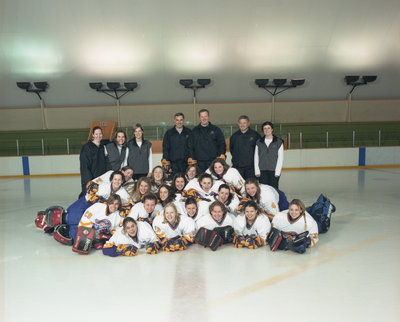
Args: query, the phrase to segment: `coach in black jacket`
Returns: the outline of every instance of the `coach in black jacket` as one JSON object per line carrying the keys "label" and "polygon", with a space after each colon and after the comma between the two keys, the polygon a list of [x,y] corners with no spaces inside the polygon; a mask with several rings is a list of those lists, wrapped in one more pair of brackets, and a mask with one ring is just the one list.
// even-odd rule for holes
{"label": "coach in black jacket", "polygon": [[238,122],[239,130],[232,135],[230,139],[230,150],[232,157],[232,163],[233,167],[237,169],[240,173],[244,179],[251,178],[255,178],[254,165],[254,153],[257,140],[261,139],[261,136],[255,131],[250,128],[250,121],[247,115],[243,115],[239,117]]}
{"label": "coach in black jacket", "polygon": [[226,145],[224,136],[220,128],[214,125],[209,122],[209,112],[206,108],[199,111],[200,124],[193,128],[191,136],[189,140],[189,155],[188,164],[197,163],[201,172],[204,172],[210,165],[213,160],[218,157],[221,157],[225,159]]}
{"label": "coach in black jacket", "polygon": [[176,113],[174,116],[174,120],[175,126],[167,131],[164,136],[163,141],[163,164],[164,168],[168,173],[168,165],[170,165],[172,170],[172,176],[178,173],[185,173],[187,166],[187,161],[189,156],[188,145],[188,141],[191,135],[191,130],[184,126],[184,113]]}

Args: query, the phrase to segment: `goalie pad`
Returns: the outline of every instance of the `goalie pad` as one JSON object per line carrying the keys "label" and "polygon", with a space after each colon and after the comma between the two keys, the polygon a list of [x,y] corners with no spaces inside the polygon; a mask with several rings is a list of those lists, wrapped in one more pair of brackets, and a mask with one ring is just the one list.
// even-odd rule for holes
{"label": "goalie pad", "polygon": [[232,227],[230,226],[226,226],[224,227],[215,227],[213,230],[219,234],[223,241],[223,244],[230,243],[232,243],[233,239],[233,233],[234,231]]}
{"label": "goalie pad", "polygon": [[55,227],[62,224],[66,224],[66,212],[64,208],[60,206],[53,206],[48,208],[47,208],[45,212],[46,214],[46,222],[47,226],[51,227]]}
{"label": "goalie pad", "polygon": [[207,228],[201,227],[196,234],[194,239],[197,244],[207,247],[214,251],[220,246],[223,244],[223,240],[219,234],[215,231],[206,229]]}
{"label": "goalie pad", "polygon": [[78,229],[77,234],[75,238],[75,242],[72,249],[75,252],[82,254],[88,254],[92,244],[94,237],[94,231],[92,228],[82,227],[78,227]]}
{"label": "goalie pad", "polygon": [[45,211],[39,211],[35,220],[35,225],[38,229],[42,230],[47,233],[52,233],[53,231],[53,227],[49,227],[46,222],[46,215]]}
{"label": "goalie pad", "polygon": [[274,252],[277,250],[282,241],[282,236],[281,231],[273,227],[272,227],[269,233],[267,238],[267,242],[270,247],[270,250]]}
{"label": "goalie pad", "polygon": [[67,225],[65,224],[63,224],[56,227],[55,227],[53,236],[55,240],[56,240],[61,243],[67,245],[72,245],[72,239],[69,234],[69,229]]}
{"label": "goalie pad", "polygon": [[292,239],[287,241],[287,248],[293,251],[301,254],[305,252],[308,247],[311,243],[311,240],[309,236],[309,233],[310,232],[306,231],[302,233],[297,235]]}

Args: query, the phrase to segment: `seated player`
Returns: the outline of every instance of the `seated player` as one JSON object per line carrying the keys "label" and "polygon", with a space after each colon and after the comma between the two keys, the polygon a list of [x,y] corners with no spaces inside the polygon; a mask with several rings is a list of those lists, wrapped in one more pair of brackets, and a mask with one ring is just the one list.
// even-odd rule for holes
{"label": "seated player", "polygon": [[198,178],[198,180],[193,180],[187,184],[183,193],[182,196],[187,198],[191,196],[197,198],[198,200],[202,200],[211,201],[213,196],[216,195],[219,187],[224,182],[220,181],[214,182],[212,176],[207,173],[202,173]]}
{"label": "seated player", "polygon": [[178,210],[179,213],[182,213],[184,208],[183,203],[175,200],[176,196],[174,192],[170,186],[166,184],[163,184],[159,189],[159,190],[157,194],[158,202],[156,205],[155,209],[155,213],[161,213],[163,210],[166,204],[173,202],[176,206]]}
{"label": "seated player", "polygon": [[151,223],[156,215],[155,207],[157,202],[157,198],[153,193],[149,193],[145,195],[144,196],[141,202],[136,203],[130,210],[129,214],[126,216],[132,218],[136,220],[137,221],[145,221],[151,224]]}
{"label": "seated player", "polygon": [[211,174],[214,180],[221,180],[227,184],[232,190],[241,195],[245,191],[244,180],[237,169],[230,167],[229,166],[224,159],[220,158],[216,158],[211,164],[209,168],[206,172]]}
{"label": "seated player", "polygon": [[155,167],[154,167],[151,173],[150,179],[151,185],[151,192],[156,193],[157,193],[160,187],[167,182],[167,174],[166,174],[161,166],[157,166]]}
{"label": "seated player", "polygon": [[[306,249],[314,246],[318,241],[318,225],[311,215],[306,212],[304,204],[300,199],[293,199],[289,205],[289,210],[278,213],[274,218],[272,222],[272,227],[280,231],[283,237],[282,241],[283,245],[279,245],[279,249],[284,248],[292,250],[299,253],[303,253]],[[304,232],[308,232],[306,237],[298,244],[293,243],[298,236]]]}
{"label": "seated player", "polygon": [[[121,199],[119,195],[115,194],[111,194],[109,198],[107,199],[106,204],[100,203],[96,203],[88,208],[83,215],[79,223],[76,236],[74,236],[75,242],[73,250],[79,253],[87,253],[90,249],[88,248],[83,249],[80,247],[86,244],[87,246],[92,243],[94,248],[98,249],[102,249],[105,242],[110,238],[112,233],[119,227],[122,219],[120,215],[119,209],[121,205]],[[86,234],[92,230],[94,231],[92,240],[88,239],[88,234]]]}
{"label": "seated player", "polygon": [[74,239],[77,232],[77,226],[83,214],[87,208],[94,204],[98,202],[104,202],[111,194],[115,194],[119,195],[123,205],[131,202],[130,196],[122,186],[124,182],[124,178],[123,174],[119,171],[114,171],[110,177],[110,183],[100,183],[97,189],[90,185],[90,188],[94,188],[88,190],[85,196],[82,197],[67,208],[68,215],[66,220],[71,238]]}
{"label": "seated player", "polygon": [[192,244],[194,240],[194,236],[196,229],[196,225],[193,219],[186,216],[182,216],[177,210],[176,206],[172,203],[170,203],[165,206],[163,213],[158,215],[153,222],[153,229],[161,241],[162,249],[168,252],[179,251],[185,250],[188,246]]}
{"label": "seated player", "polygon": [[[279,199],[279,195],[277,191],[272,187],[267,185],[259,184],[258,180],[254,178],[248,178],[245,182],[245,197],[256,202],[264,213],[269,217],[271,222],[273,218],[279,211],[279,205],[278,207]],[[242,200],[242,202],[246,202],[248,200]],[[239,205],[239,210],[241,208]]]}
{"label": "seated player", "polygon": [[172,184],[171,186],[174,192],[176,197],[175,199],[179,202],[182,198],[182,194],[186,185],[187,185],[187,181],[184,175],[178,173],[173,177]]}
{"label": "seated player", "polygon": [[259,247],[264,246],[266,243],[267,236],[271,228],[271,225],[268,217],[261,213],[259,208],[257,204],[253,201],[249,201],[243,206],[244,214],[240,214],[235,218],[233,226],[235,235],[234,242],[234,246],[237,248],[241,248],[245,247],[251,249],[255,249]]}
{"label": "seated player", "polygon": [[124,256],[134,256],[138,254],[140,250],[145,249],[148,254],[157,254],[160,248],[159,240],[150,225],[146,222],[136,222],[132,217],[126,217],[123,221],[122,226],[113,235],[103,248],[103,254],[111,257]]}

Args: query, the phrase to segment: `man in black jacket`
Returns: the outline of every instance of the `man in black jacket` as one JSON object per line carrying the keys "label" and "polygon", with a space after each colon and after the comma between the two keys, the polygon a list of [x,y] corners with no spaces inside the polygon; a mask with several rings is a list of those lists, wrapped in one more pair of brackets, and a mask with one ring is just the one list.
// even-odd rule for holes
{"label": "man in black jacket", "polygon": [[238,170],[244,179],[251,178],[255,177],[254,166],[254,154],[256,143],[261,137],[258,133],[250,128],[250,123],[248,115],[243,115],[239,117],[238,122],[239,130],[232,135],[230,139],[230,150],[232,157],[232,162],[233,166]]}
{"label": "man in black jacket", "polygon": [[176,113],[174,116],[174,120],[175,126],[167,131],[164,136],[163,141],[163,156],[162,163],[165,171],[171,176],[175,175],[177,173],[185,173],[188,158],[189,154],[188,149],[188,141],[191,134],[191,130],[184,126],[184,113]]}
{"label": "man in black jacket", "polygon": [[200,124],[193,128],[189,143],[189,156],[188,163],[193,164],[197,163],[201,172],[204,172],[215,158],[219,157],[225,159],[226,145],[224,136],[220,128],[214,125],[209,122],[209,111],[206,109],[201,109],[199,112]]}

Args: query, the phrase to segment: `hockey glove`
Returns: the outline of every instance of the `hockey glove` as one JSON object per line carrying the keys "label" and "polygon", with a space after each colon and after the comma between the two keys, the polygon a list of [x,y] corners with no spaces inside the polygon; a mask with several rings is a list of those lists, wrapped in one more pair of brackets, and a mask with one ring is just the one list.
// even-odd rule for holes
{"label": "hockey glove", "polygon": [[150,244],[149,245],[146,250],[146,253],[152,255],[157,254],[159,251],[160,247],[160,243],[159,242],[155,242]]}
{"label": "hockey glove", "polygon": [[117,250],[116,251],[117,255],[122,256],[134,256],[138,254],[139,252],[139,250],[133,245],[132,245],[121,244],[117,246]]}

